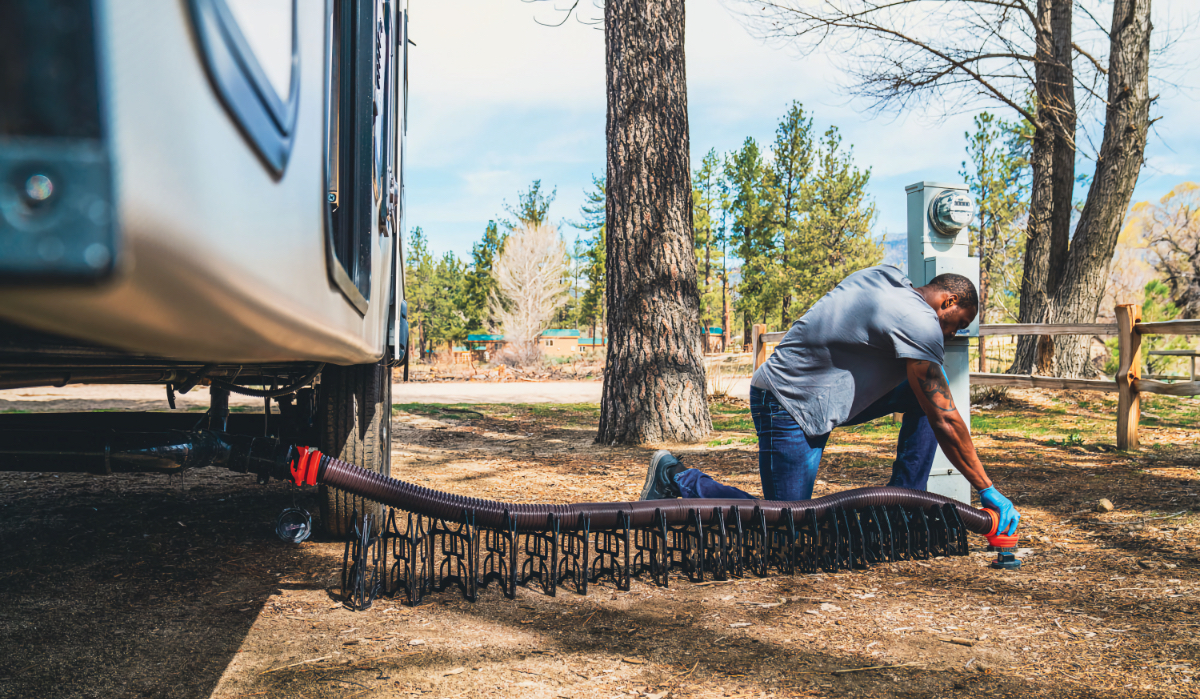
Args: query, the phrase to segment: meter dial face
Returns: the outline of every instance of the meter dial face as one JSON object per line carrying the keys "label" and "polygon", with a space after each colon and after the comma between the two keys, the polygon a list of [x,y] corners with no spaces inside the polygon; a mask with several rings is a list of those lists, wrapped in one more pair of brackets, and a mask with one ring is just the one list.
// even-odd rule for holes
{"label": "meter dial face", "polygon": [[930,217],[933,228],[937,233],[947,236],[954,236],[974,220],[974,204],[972,198],[965,193],[948,190],[937,195],[932,201],[930,207]]}

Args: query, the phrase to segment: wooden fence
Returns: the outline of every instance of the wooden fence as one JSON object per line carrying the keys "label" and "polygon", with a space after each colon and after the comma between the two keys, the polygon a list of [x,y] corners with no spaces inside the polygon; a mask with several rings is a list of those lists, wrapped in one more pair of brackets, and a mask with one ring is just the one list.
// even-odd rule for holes
{"label": "wooden fence", "polygon": [[[1200,396],[1200,381],[1193,380],[1170,383],[1141,377],[1142,358],[1141,345],[1143,335],[1200,335],[1200,320],[1183,320],[1141,323],[1141,307],[1136,305],[1121,305],[1116,308],[1116,324],[980,324],[980,336],[1011,335],[1082,335],[1118,337],[1118,369],[1115,380],[1073,379],[1029,375],[990,373],[970,373],[970,381],[973,385],[1104,391],[1118,393],[1117,448],[1135,451],[1138,447],[1138,426],[1140,419],[1140,395],[1144,393],[1177,396]],[[786,332],[766,332],[766,326],[759,324],[752,327],[752,352],[755,370],[767,359],[768,345],[777,344]]]}

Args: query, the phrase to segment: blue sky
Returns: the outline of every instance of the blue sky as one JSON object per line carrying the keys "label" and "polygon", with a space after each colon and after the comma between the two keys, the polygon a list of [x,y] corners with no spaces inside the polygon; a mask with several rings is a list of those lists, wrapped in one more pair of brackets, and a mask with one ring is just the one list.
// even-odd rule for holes
{"label": "blue sky", "polygon": [[[576,220],[592,175],[604,173],[605,78],[603,32],[571,20],[558,29],[539,26],[534,20],[555,21],[552,3],[529,4],[518,0],[411,0],[410,99],[406,162],[407,227],[421,226],[429,236],[431,250],[466,255],[487,224],[535,178],[558,191],[551,218]],[[818,129],[837,124],[860,166],[873,169],[870,191],[879,209],[876,233],[904,233],[904,185],[921,180],[957,180],[971,114],[939,119],[920,114],[878,116],[866,112],[866,104],[840,92],[836,57],[820,54],[805,57],[755,40],[718,0],[688,0],[686,38],[689,110],[693,164],[711,147],[722,153],[738,148],[746,136],[769,142],[777,122],[792,100],[800,100],[815,118]],[[1194,128],[1200,93],[1190,87],[1186,71],[1177,67],[1170,76],[1183,87],[1155,86],[1162,95],[1154,113],[1162,118],[1151,137],[1135,200],[1158,199],[1179,182],[1199,178],[1200,132]],[[1169,61],[1187,67],[1200,60],[1200,42],[1177,43]],[[1190,0],[1157,0],[1156,15],[1183,14]],[[576,232],[565,228],[569,240]]]}

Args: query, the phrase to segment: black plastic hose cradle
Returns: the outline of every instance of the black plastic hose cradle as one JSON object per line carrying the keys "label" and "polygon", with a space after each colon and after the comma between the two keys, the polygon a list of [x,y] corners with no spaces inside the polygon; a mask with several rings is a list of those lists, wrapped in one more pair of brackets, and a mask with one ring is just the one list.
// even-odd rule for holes
{"label": "black plastic hose cradle", "polygon": [[300,448],[289,466],[296,484],[324,484],[385,505],[380,522],[371,514],[353,514],[354,531],[345,548],[342,585],[349,607],[366,609],[377,596],[403,594],[408,604],[419,604],[425,594],[456,586],[467,600],[476,601],[479,590],[497,581],[506,597],[514,598],[516,587],[534,581],[551,596],[563,584],[585,595],[589,584],[610,579],[618,589],[629,590],[631,579],[647,573],[655,584],[665,587],[673,569],[695,582],[745,576],[862,569],[876,563],[968,554],[967,530],[986,536],[995,525],[988,513],[932,493],[889,487],[862,488],[804,501],[681,499],[616,503],[514,504],[465,497],[428,489],[373,472],[307,448]]}

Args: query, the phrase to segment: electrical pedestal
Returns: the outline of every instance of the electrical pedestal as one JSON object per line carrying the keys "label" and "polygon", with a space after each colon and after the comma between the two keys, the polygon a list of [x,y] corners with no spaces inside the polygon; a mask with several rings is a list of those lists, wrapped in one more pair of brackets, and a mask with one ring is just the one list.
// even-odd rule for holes
{"label": "electrical pedestal", "polygon": [[[907,187],[908,275],[914,286],[922,286],[941,273],[954,273],[968,277],[978,288],[979,278],[979,259],[969,255],[969,224],[974,218],[974,206],[966,185],[920,182]],[[944,366],[955,403],[966,424],[970,427],[969,352],[969,337],[978,337],[978,317],[970,327],[945,344]],[[952,465],[939,447],[935,457],[927,490],[970,505],[972,489],[964,476]]]}

